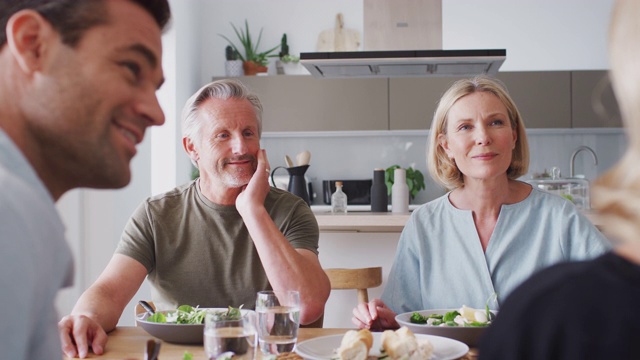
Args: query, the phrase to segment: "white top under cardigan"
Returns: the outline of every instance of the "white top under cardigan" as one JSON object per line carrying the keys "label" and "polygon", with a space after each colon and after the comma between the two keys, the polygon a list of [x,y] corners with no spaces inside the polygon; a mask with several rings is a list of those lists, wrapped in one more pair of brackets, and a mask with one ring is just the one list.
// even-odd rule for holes
{"label": "white top under cardigan", "polygon": [[[609,242],[595,227],[571,202],[561,197],[533,189],[528,197],[519,203],[502,206],[495,228],[485,253],[482,248],[472,215],[472,211],[457,209],[449,202],[449,193],[422,206],[413,212],[401,235],[392,269],[382,299],[391,309],[398,313],[428,309],[458,308],[465,305],[484,309],[487,298],[495,292],[499,303],[522,282],[535,272],[557,262],[595,258],[610,248]],[[497,304],[492,304],[491,308],[497,310]]]}

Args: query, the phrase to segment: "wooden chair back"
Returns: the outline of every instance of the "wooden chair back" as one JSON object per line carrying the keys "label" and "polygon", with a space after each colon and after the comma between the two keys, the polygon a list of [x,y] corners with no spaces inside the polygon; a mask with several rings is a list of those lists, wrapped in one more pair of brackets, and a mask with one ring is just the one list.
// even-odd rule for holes
{"label": "wooden chair back", "polygon": [[358,303],[365,303],[369,301],[368,293],[368,289],[380,286],[382,283],[382,267],[372,267],[368,268],[356,268],[354,269],[338,268],[325,269],[325,272],[328,276],[331,283],[331,289],[355,289],[357,293],[357,297]]}

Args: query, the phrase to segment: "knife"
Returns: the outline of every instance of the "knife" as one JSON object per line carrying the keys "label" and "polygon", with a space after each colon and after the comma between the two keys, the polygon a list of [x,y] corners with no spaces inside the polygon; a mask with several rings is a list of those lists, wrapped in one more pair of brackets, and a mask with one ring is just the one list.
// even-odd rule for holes
{"label": "knife", "polygon": [[157,360],[160,349],[161,343],[159,340],[155,340],[151,339],[147,341],[147,346],[146,346],[144,359],[147,360]]}

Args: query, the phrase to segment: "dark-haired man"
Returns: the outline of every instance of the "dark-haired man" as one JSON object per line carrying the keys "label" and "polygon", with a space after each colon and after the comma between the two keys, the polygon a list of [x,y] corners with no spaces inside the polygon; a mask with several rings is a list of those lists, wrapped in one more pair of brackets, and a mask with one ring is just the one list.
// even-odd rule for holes
{"label": "dark-haired man", "polygon": [[[0,286],[0,307],[7,309],[0,324],[0,347],[4,359],[38,359],[59,358],[61,353],[54,299],[60,288],[70,285],[73,273],[72,255],[64,237],[64,228],[54,204],[66,191],[79,187],[119,188],[128,184],[131,177],[130,162],[148,127],[164,124],[164,116],[156,98],[156,91],[163,82],[161,33],[171,16],[167,0],[39,0],[24,1],[0,0],[0,148]],[[101,353],[103,349],[93,348],[94,352]],[[65,349],[67,355],[76,350]]]}

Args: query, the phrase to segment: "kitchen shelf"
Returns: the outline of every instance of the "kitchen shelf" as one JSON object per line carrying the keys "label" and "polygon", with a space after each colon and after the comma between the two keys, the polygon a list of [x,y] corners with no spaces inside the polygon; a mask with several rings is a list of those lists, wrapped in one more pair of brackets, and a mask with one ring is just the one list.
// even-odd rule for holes
{"label": "kitchen shelf", "polygon": [[410,213],[395,213],[349,212],[346,214],[333,214],[329,211],[321,211],[319,212],[314,212],[321,232],[401,232],[410,216]]}
{"label": "kitchen shelf", "polygon": [[[375,213],[368,211],[352,211],[345,214],[333,214],[329,211],[325,210],[318,210],[323,207],[313,205],[312,209],[317,220],[320,232],[401,232],[409,218],[411,213]],[[581,211],[597,228],[601,225],[595,212],[591,211]]]}

